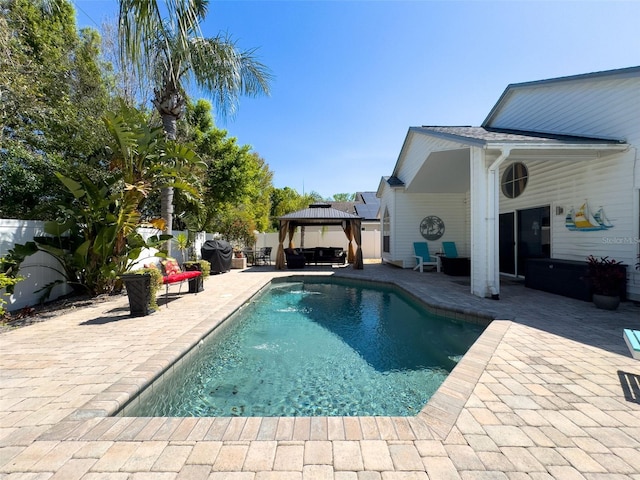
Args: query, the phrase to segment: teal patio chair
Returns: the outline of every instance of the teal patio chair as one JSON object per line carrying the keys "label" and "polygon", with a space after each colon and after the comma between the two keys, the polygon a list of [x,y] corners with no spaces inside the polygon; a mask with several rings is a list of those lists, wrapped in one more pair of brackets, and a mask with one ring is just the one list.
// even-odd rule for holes
{"label": "teal patio chair", "polygon": [[455,242],[449,242],[451,241],[447,242],[442,242],[442,246],[444,255],[448,258],[458,258],[458,254]]}
{"label": "teal patio chair", "polygon": [[640,360],[640,330],[624,329],[623,334],[625,342],[633,358]]}
{"label": "teal patio chair", "polygon": [[416,260],[416,266],[412,269],[423,272],[424,266],[435,267],[437,272],[441,271],[440,270],[440,266],[437,257],[430,255],[427,242],[414,242],[414,252]]}

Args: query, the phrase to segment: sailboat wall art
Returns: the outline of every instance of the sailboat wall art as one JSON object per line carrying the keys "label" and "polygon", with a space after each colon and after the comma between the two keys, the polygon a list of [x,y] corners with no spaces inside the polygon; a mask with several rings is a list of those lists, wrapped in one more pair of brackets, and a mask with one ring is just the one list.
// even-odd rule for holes
{"label": "sailboat wall art", "polygon": [[595,231],[606,230],[614,226],[610,222],[606,216],[603,208],[601,205],[596,212],[592,213],[588,205],[587,200],[576,213],[576,210],[572,207],[566,216],[565,223],[566,228],[572,231]]}

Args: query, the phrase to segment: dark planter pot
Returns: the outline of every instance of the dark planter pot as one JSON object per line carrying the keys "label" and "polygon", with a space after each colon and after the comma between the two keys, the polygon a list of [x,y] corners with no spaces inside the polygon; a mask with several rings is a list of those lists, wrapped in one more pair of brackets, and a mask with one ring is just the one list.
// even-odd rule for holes
{"label": "dark planter pot", "polygon": [[126,274],[121,276],[127,292],[129,303],[131,316],[145,316],[155,311],[150,307],[151,301],[151,276],[142,274]]}
{"label": "dark planter pot", "polygon": [[620,303],[620,296],[612,296],[597,294],[593,293],[593,302],[596,307],[600,309],[611,310],[616,310]]}
{"label": "dark planter pot", "polygon": [[203,291],[203,282],[202,275],[199,276],[188,280],[189,286],[189,293],[197,293]]}
{"label": "dark planter pot", "polygon": [[[199,276],[188,280],[189,289],[189,293],[197,293],[203,291],[203,278],[202,274]],[[185,265],[184,267],[186,271],[201,271],[201,266],[198,264],[191,264],[189,265]]]}

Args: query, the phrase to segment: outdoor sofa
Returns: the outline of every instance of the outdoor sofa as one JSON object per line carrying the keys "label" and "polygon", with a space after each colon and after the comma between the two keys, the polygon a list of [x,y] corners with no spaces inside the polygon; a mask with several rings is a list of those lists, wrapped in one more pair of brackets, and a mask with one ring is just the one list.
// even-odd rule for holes
{"label": "outdoor sofa", "polygon": [[317,247],[313,248],[307,248],[301,249],[305,258],[305,263],[308,265],[312,264],[316,265],[321,264],[342,264],[346,263],[346,257],[347,255],[343,248],[339,247]]}
{"label": "outdoor sofa", "polygon": [[304,249],[296,248],[288,248],[284,249],[287,266],[290,269],[295,269],[304,268],[305,265],[332,264],[345,264],[347,255],[343,248],[339,247],[317,247]]}

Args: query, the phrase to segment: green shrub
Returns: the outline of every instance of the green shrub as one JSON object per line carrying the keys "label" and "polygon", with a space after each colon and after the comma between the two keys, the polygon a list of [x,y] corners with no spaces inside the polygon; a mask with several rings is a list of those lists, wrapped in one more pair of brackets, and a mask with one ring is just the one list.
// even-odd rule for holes
{"label": "green shrub", "polygon": [[157,293],[163,285],[162,281],[163,277],[161,271],[157,268],[144,268],[131,272],[133,273],[142,275],[147,274],[151,276],[151,286],[150,309],[154,310],[158,310],[157,297]]}
{"label": "green shrub", "polygon": [[187,268],[192,265],[199,264],[200,266],[200,270],[202,273],[202,278],[210,276],[211,268],[211,264],[209,261],[203,260],[199,260],[197,261],[189,261],[184,263],[185,268]]}
{"label": "green shrub", "polygon": [[[0,290],[7,289],[6,293],[2,293],[2,296],[8,296],[12,290],[12,287],[20,281],[23,277],[11,277],[4,273],[0,273]],[[0,297],[0,316],[5,314],[4,306],[7,302]]]}
{"label": "green shrub", "polygon": [[206,277],[210,276],[211,270],[211,264],[209,261],[203,260],[198,260],[201,265],[202,277]]}

